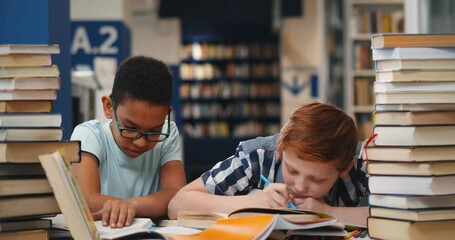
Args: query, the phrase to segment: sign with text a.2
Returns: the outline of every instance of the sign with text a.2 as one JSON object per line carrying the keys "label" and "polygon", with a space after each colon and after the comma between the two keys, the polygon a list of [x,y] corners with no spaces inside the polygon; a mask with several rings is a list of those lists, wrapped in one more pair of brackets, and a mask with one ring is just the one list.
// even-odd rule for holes
{"label": "sign with text a.2", "polygon": [[72,21],[71,26],[71,38],[72,38],[70,51],[72,56],[72,66],[81,65],[87,65],[93,67],[93,60],[97,57],[111,57],[116,58],[119,64],[130,55],[130,35],[128,27],[121,21]]}

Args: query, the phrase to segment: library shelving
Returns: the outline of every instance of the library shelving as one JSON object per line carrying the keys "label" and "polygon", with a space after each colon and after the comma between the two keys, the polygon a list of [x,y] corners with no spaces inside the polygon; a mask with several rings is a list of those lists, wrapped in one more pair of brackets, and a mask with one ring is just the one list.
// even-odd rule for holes
{"label": "library shelving", "polygon": [[371,35],[375,33],[397,33],[404,32],[404,0],[346,0],[344,8],[346,19],[345,23],[347,31],[345,35],[345,101],[345,110],[355,119],[358,129],[359,139],[364,139],[372,135],[373,124],[372,121],[372,115],[374,108],[374,101],[373,84],[375,77],[374,65],[371,56]]}
{"label": "library shelving", "polygon": [[280,123],[280,96],[279,65],[277,43],[263,42],[184,42],[180,67],[180,85],[179,92],[180,96],[182,129],[185,136],[196,138],[208,137],[213,138],[242,138],[272,134],[279,131]]}
{"label": "library shelving", "polygon": [[344,59],[343,44],[344,28],[343,21],[344,17],[343,6],[343,1],[335,0],[325,0],[324,4],[325,8],[325,31],[327,46],[327,67],[328,85],[331,87],[327,89],[327,102],[335,105],[341,108],[344,108],[344,91],[343,86],[344,68]]}

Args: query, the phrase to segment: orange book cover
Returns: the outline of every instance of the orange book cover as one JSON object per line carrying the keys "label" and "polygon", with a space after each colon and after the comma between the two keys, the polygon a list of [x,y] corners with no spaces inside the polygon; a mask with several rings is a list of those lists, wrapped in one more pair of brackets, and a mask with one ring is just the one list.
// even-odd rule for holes
{"label": "orange book cover", "polygon": [[218,239],[222,236],[223,239],[266,239],[269,234],[274,230],[274,226],[276,221],[276,215],[260,215],[256,216],[223,219],[217,220],[215,224],[200,233],[189,235],[168,234],[164,234],[167,238],[171,239],[180,240],[189,240]]}

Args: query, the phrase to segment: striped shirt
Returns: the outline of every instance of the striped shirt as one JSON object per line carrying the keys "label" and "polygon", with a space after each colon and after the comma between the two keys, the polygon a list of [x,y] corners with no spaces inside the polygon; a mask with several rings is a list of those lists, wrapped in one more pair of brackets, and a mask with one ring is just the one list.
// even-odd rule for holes
{"label": "striped shirt", "polygon": [[[270,180],[270,182],[283,182],[281,166],[281,160],[277,159],[276,144],[279,134],[266,137],[260,137],[242,142],[238,146],[234,155],[216,164],[213,168],[202,174],[202,180],[208,192],[212,194],[232,196],[237,195],[245,195],[254,189],[263,189],[265,184],[260,178],[261,174]],[[358,158],[361,147],[359,142],[354,161],[356,163],[347,176],[337,180],[330,191],[325,195],[324,199],[326,203],[332,206],[350,206],[348,207],[367,205],[367,200],[369,195],[368,184],[368,179],[366,173],[366,163],[362,158]]]}

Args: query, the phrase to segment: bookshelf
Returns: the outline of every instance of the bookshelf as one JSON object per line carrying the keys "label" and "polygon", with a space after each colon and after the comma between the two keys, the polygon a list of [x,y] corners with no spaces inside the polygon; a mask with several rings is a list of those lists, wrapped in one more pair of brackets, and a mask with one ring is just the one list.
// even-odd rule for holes
{"label": "bookshelf", "polygon": [[335,0],[325,0],[324,4],[325,8],[325,32],[327,47],[327,59],[328,85],[331,87],[327,89],[328,93],[327,102],[335,105],[341,108],[344,108],[344,93],[343,88],[344,66],[344,54],[343,50],[344,38],[344,28],[343,21],[344,17],[343,6],[343,1]]}
{"label": "bookshelf", "polygon": [[180,82],[179,93],[181,105],[181,113],[182,129],[185,136],[196,138],[245,138],[272,134],[279,131],[280,123],[280,94],[278,43],[273,41],[257,42],[223,42],[195,41],[193,42],[184,42],[180,66]]}
{"label": "bookshelf", "polygon": [[344,10],[346,18],[345,27],[348,31],[345,35],[345,92],[344,99],[346,111],[353,117],[356,122],[358,129],[359,139],[365,139],[372,135],[372,129],[373,127],[372,118],[374,99],[373,88],[373,84],[375,77],[374,67],[371,58],[371,34],[376,33],[393,33],[404,32],[404,0],[346,0]]}

